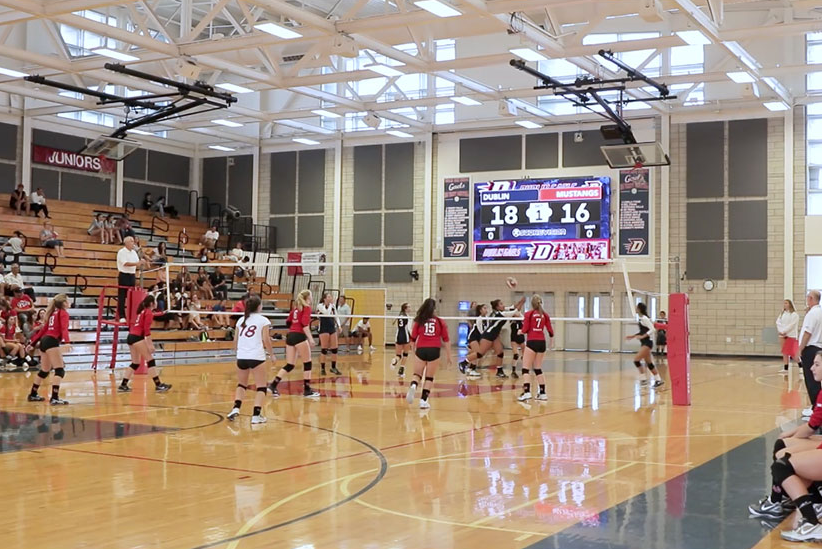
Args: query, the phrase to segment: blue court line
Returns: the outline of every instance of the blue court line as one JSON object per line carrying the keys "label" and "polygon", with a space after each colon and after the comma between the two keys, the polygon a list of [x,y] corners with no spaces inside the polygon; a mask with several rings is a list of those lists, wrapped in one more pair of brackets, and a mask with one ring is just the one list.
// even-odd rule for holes
{"label": "blue court line", "polygon": [[741,445],[656,487],[650,489],[598,514],[595,519],[576,524],[527,547],[533,549],[750,549],[766,535],[767,530],[758,520],[749,518],[747,506],[763,497],[764,478],[769,478],[772,446],[780,430],[777,429]]}

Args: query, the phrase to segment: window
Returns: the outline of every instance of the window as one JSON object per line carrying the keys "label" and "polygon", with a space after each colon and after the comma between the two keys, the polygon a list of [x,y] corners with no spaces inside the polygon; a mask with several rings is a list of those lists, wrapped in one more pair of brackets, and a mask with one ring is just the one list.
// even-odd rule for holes
{"label": "window", "polygon": [[[820,173],[822,169],[822,103],[813,103],[806,106],[806,137],[807,159],[807,204],[806,211],[807,215],[822,215],[822,185]],[[808,33],[807,38],[807,57],[808,63],[822,63],[822,33]],[[822,92],[822,71],[808,74],[807,81],[808,92]]]}
{"label": "window", "polygon": [[[115,41],[92,32],[75,28],[61,23],[60,28],[60,33],[63,40],[67,47],[70,54],[75,57],[80,57],[92,55],[91,50],[104,47],[115,49],[117,48]],[[75,12],[75,14],[95,22],[106,24],[113,27],[117,27],[117,18],[98,12],[90,10]]]}
{"label": "window", "polygon": [[58,113],[59,118],[60,117],[77,120],[82,122],[109,127],[114,127],[114,117],[110,115],[93,111],[76,111],[74,112],[68,112]]}
{"label": "window", "polygon": [[815,256],[806,256],[806,290],[812,290],[810,289],[822,290],[822,256],[817,255]]}

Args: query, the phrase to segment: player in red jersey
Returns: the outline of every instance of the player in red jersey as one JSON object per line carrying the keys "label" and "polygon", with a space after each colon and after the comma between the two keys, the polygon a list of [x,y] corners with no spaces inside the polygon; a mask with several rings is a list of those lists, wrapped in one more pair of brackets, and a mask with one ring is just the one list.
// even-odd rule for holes
{"label": "player in red jersey", "polygon": [[533,373],[539,386],[539,392],[536,399],[540,401],[547,401],[547,395],[545,391],[545,381],[541,366],[542,361],[546,348],[545,332],[547,331],[550,339],[550,347],[553,348],[553,339],[554,335],[549,315],[544,311],[542,298],[538,295],[533,295],[531,299],[531,309],[525,315],[520,333],[527,338],[523,359],[523,391],[517,400],[522,402],[532,399],[530,390],[531,386],[530,374]]}
{"label": "player in red jersey", "polygon": [[424,379],[423,388],[420,401],[420,409],[430,409],[428,399],[435,375],[440,363],[441,349],[445,343],[445,351],[446,365],[451,366],[452,358],[447,327],[444,321],[436,316],[436,301],[432,298],[427,298],[416,313],[410,339],[414,342],[415,355],[414,378],[411,383],[406,398],[409,404],[413,402],[418,383]]}
{"label": "player in red jersey", "polygon": [[284,376],[294,369],[297,357],[303,362],[304,397],[315,398],[320,396],[319,392],[312,389],[310,385],[312,365],[311,358],[311,348],[315,343],[310,328],[312,295],[310,290],[303,290],[298,294],[296,307],[290,311],[287,322],[289,329],[286,338],[286,365],[280,370],[270,386],[274,398],[279,398],[278,385]]}
{"label": "player in red jersey", "polygon": [[52,385],[52,394],[49,402],[53,405],[65,405],[69,403],[59,398],[59,391],[60,385],[65,375],[64,363],[60,349],[60,345],[70,343],[68,330],[69,326],[68,299],[65,294],[59,294],[53,298],[47,309],[46,314],[47,319],[43,328],[31,337],[31,346],[39,340],[42,357],[40,369],[28,395],[28,401],[37,402],[46,400],[38,394],[41,382],[46,379],[53,368],[55,376]]}
{"label": "player in red jersey", "polygon": [[156,392],[166,392],[173,386],[161,382],[156,369],[156,363],[153,357],[153,343],[151,339],[151,326],[154,319],[154,310],[156,306],[155,296],[148,294],[138,307],[136,316],[130,327],[127,342],[131,356],[131,364],[125,372],[118,390],[120,392],[130,392],[129,382],[140,366],[142,360],[145,360],[148,367],[148,373],[153,379]]}

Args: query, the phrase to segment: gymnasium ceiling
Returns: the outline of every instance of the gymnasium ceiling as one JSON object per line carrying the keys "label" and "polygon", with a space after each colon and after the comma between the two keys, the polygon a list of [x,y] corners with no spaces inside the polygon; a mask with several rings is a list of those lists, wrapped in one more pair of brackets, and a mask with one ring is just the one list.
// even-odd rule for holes
{"label": "gymnasium ceiling", "polygon": [[[0,0],[0,68],[45,76],[83,87],[104,86],[118,94],[130,89],[161,93],[167,89],[105,70],[103,64],[115,61],[84,47],[100,45],[138,58],[125,64],[131,68],[175,79],[182,77],[181,63],[195,64],[199,79],[213,85],[229,83],[249,89],[230,110],[151,127],[159,136],[138,136],[144,140],[187,146],[222,145],[231,148],[289,143],[294,137],[323,141],[400,131],[417,136],[430,132],[510,128],[523,119],[544,126],[590,120],[596,115],[568,112],[544,90],[534,90],[534,79],[509,67],[512,48],[528,48],[551,60],[564,59],[563,67],[607,78],[614,76],[595,54],[601,47],[610,48],[644,68],[660,73],[656,79],[674,87],[678,98],[664,103],[636,103],[627,115],[643,118],[668,112],[677,117],[716,117],[721,110],[763,116],[770,113],[764,104],[792,106],[820,101],[822,96],[807,92],[806,75],[815,71],[806,56],[807,33],[822,33],[822,4],[817,0],[660,0],[654,10],[652,0],[441,0],[460,13],[444,19],[405,0]],[[69,113],[105,113],[115,125],[122,117],[122,108],[100,108],[93,97],[68,94],[0,74],[0,109],[105,134],[112,130],[90,123],[98,115]],[[287,40],[262,31],[256,26],[271,21],[300,35]],[[695,42],[703,61],[689,68],[676,67],[676,62]],[[372,112],[383,119],[380,129],[363,129],[362,115]],[[369,64],[389,65],[401,75],[386,78],[365,67]],[[595,43],[619,33],[647,33],[648,38],[620,37],[620,41],[603,45]],[[519,111],[516,116],[499,114],[499,101],[512,101]],[[362,57],[357,65],[334,47],[338,43]],[[629,92],[637,100],[649,95],[639,82]],[[243,126],[227,127],[210,122],[218,117]],[[422,82],[412,94],[404,81]],[[743,83],[734,82],[728,73],[742,74]],[[453,102],[454,95],[464,102],[480,102],[478,106]],[[318,108],[333,115],[317,115]]]}

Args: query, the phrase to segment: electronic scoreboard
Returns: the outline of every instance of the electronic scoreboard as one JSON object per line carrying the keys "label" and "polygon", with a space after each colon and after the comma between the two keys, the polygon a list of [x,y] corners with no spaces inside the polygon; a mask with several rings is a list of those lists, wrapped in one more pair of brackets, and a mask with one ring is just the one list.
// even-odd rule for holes
{"label": "electronic scoreboard", "polygon": [[610,259],[610,177],[573,178],[495,181],[474,184],[473,248],[475,261],[597,262]]}

